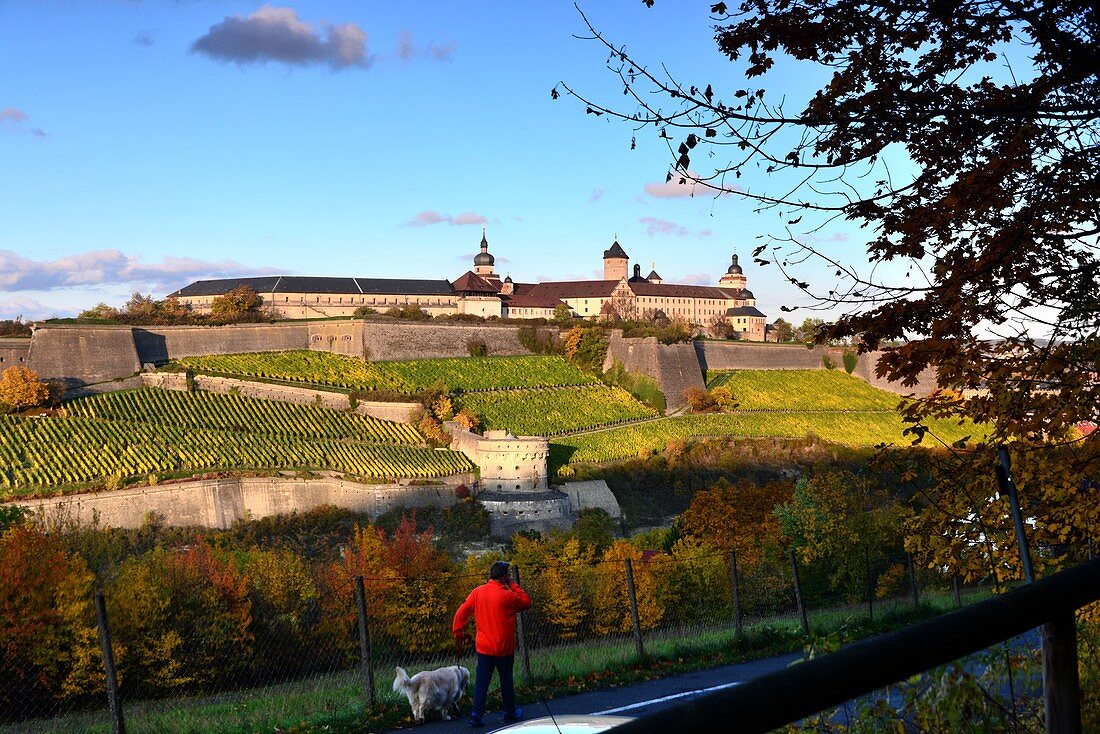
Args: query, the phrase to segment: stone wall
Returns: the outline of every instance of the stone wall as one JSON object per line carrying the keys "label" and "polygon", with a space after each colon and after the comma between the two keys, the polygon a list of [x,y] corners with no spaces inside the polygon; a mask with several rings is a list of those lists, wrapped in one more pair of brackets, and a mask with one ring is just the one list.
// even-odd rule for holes
{"label": "stone wall", "polygon": [[927,396],[937,388],[937,374],[934,368],[925,369],[919,374],[917,384],[913,386],[905,386],[896,382],[890,382],[876,376],[875,369],[878,359],[882,352],[876,351],[859,356],[856,367],[852,374],[864,380],[875,387],[902,395],[912,394],[921,397]]}
{"label": "stone wall", "polygon": [[12,366],[28,366],[29,349],[31,340],[27,338],[0,338],[0,372]]}
{"label": "stone wall", "polygon": [[325,351],[360,358],[364,357],[364,322],[360,320],[348,321],[310,322],[308,326],[308,346],[309,350]]}
{"label": "stone wall", "polygon": [[142,363],[162,364],[170,359],[190,356],[271,351],[302,350],[309,348],[309,321],[270,324],[244,324],[220,326],[189,326],[133,327],[134,339]]}
{"label": "stone wall", "polygon": [[33,332],[28,357],[29,366],[43,379],[64,379],[72,387],[108,381],[131,376],[140,371],[141,365],[131,328],[123,326],[101,326],[93,327],[62,325],[39,326]]}
{"label": "stone wall", "polygon": [[364,345],[371,360],[386,361],[469,356],[467,344],[472,338],[485,341],[490,356],[530,354],[518,340],[518,327],[513,325],[413,323],[366,321],[364,325]]}
{"label": "stone wall", "polygon": [[321,505],[332,505],[376,517],[397,507],[446,507],[456,503],[455,484],[424,486],[370,485],[335,479],[306,479],[275,477],[252,477],[192,481],[99,493],[21,501],[14,503],[50,517],[60,517],[90,524],[96,514],[102,525],[123,528],[141,527],[149,512],[157,513],[168,526],[194,526],[225,529],[237,521],[307,511]]}
{"label": "stone wall", "polygon": [[[349,397],[344,393],[203,375],[195,375],[194,380],[195,389],[227,395],[235,390],[241,396],[306,405],[315,405],[338,411],[348,410],[350,406]],[[421,408],[420,403],[359,401],[354,412],[358,414],[408,424],[413,413]],[[140,377],[142,384],[147,387],[181,391],[187,391],[187,382],[184,373],[143,373]]]}
{"label": "stone wall", "polygon": [[759,369],[764,370],[799,369],[823,369],[822,357],[827,354],[840,368],[842,364],[841,357],[843,350],[820,347],[809,349],[802,345],[746,344],[735,342],[720,342],[700,340],[693,343],[702,370]]}
{"label": "stone wall", "polygon": [[610,336],[607,356],[603,368],[608,370],[616,359],[621,362],[627,371],[645,374],[657,380],[659,388],[665,396],[667,412],[671,413],[685,406],[682,396],[684,390],[690,387],[704,388],[705,384],[697,355],[692,344],[662,345],[653,337],[623,339],[621,332],[613,331]]}
{"label": "stone wall", "polygon": [[617,519],[621,518],[621,509],[614,495],[605,481],[600,480],[568,482],[560,489],[569,497],[571,512],[575,515],[586,509],[602,509],[611,517]]}

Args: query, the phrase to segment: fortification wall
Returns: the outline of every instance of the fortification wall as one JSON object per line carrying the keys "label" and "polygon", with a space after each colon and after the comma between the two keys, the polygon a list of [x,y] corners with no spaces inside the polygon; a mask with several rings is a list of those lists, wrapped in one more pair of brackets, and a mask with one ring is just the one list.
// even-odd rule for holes
{"label": "fortification wall", "polygon": [[490,356],[530,354],[518,340],[518,326],[508,325],[488,325],[401,323],[367,321],[363,323],[364,335],[364,345],[371,360],[386,361],[469,356],[467,343],[474,338],[485,341]]}
{"label": "fortification wall", "polygon": [[37,326],[34,330],[27,359],[28,365],[43,379],[64,379],[71,387],[92,384],[131,376],[140,370],[141,364],[131,328],[123,326],[99,326],[95,327],[60,325]]}
{"label": "fortification wall", "polygon": [[800,345],[779,345],[745,344],[734,342],[717,342],[701,340],[693,343],[700,364],[703,370],[757,369],[764,370],[801,369],[823,369],[822,356],[829,355],[838,366],[842,364],[840,359],[843,350],[820,347],[809,349]]}
{"label": "fortification wall", "polygon": [[22,501],[14,503],[50,517],[62,517],[90,525],[95,514],[103,525],[122,528],[139,528],[150,512],[156,513],[169,526],[193,526],[226,529],[239,520],[250,519],[308,511],[321,505],[332,505],[376,517],[396,507],[446,507],[458,502],[453,484],[426,486],[368,485],[336,479],[306,479],[275,477],[252,477],[194,481],[90,494]]}
{"label": "fortification wall", "polygon": [[690,387],[705,388],[703,374],[694,347],[690,344],[665,345],[658,343],[655,337],[623,339],[621,332],[614,331],[610,334],[608,351],[603,369],[608,370],[616,359],[621,362],[627,371],[645,374],[657,380],[659,388],[665,396],[667,412],[671,413],[683,407],[684,403],[682,396],[684,390]]}
{"label": "fortification wall", "polygon": [[308,346],[309,350],[324,351],[355,357],[364,357],[364,322],[360,320],[352,321],[316,322],[308,322]]}
{"label": "fortification wall", "polygon": [[934,368],[925,369],[918,376],[917,384],[908,387],[896,382],[889,382],[875,374],[875,368],[882,351],[877,351],[864,354],[859,356],[856,367],[852,374],[864,380],[875,387],[902,395],[912,394],[921,397],[927,396],[937,388],[937,374]]}
{"label": "fortification wall", "polygon": [[[349,410],[350,404],[348,396],[342,393],[203,375],[195,375],[194,380],[195,389],[223,394],[234,392],[247,397],[308,405],[315,405],[338,411]],[[353,413],[403,423],[409,423],[411,414],[421,408],[420,403],[359,401]],[[140,378],[141,384],[146,387],[179,391],[188,390],[186,376],[182,373],[141,373]]]}
{"label": "fortification wall", "polygon": [[246,324],[219,326],[189,326],[133,327],[134,339],[142,363],[162,364],[170,359],[189,356],[270,351],[303,350],[309,348],[309,321],[271,324]]}
{"label": "fortification wall", "polygon": [[0,372],[12,366],[28,366],[28,360],[30,344],[31,340],[27,338],[0,338]]}

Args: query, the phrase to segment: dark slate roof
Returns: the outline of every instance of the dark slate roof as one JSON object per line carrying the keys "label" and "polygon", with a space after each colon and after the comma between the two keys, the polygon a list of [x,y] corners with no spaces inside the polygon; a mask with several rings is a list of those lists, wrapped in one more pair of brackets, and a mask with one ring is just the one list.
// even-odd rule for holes
{"label": "dark slate roof", "polygon": [[760,311],[756,308],[752,306],[742,306],[744,307],[731,308],[727,310],[726,315],[731,316],[765,317],[765,314]]}
{"label": "dark slate roof", "polygon": [[616,240],[609,249],[604,251],[603,257],[604,259],[615,258],[621,258],[628,259],[628,256],[619,243]]}
{"label": "dark slate roof", "polygon": [[643,280],[629,283],[631,290],[638,296],[673,297],[689,298],[724,299],[728,298],[727,292],[716,287],[662,283],[652,283],[647,280]]}
{"label": "dark slate roof", "polygon": [[597,281],[576,281],[546,282],[538,284],[526,292],[532,295],[537,295],[541,297],[553,297],[558,299],[571,298],[585,298],[610,297],[620,281],[616,280],[599,280]]}
{"label": "dark slate roof", "polygon": [[727,270],[727,274],[743,274],[743,270],[738,263],[738,255],[733,254],[731,260],[731,265]]}
{"label": "dark slate roof", "polygon": [[543,308],[552,309],[563,303],[559,299],[552,296],[541,296],[537,294],[502,294],[500,299],[510,308]]}
{"label": "dark slate roof", "polygon": [[499,289],[485,279],[470,271],[468,271],[454,281],[452,285],[454,291],[462,293],[483,293],[496,294]]}
{"label": "dark slate roof", "polygon": [[454,291],[447,280],[438,280],[329,277],[295,276],[267,276],[265,277],[235,278],[197,281],[171,294],[178,297],[215,296],[224,294],[242,285],[248,286],[260,294],[269,293],[377,294],[424,295],[453,295]]}
{"label": "dark slate roof", "polygon": [[651,272],[646,279],[651,281],[654,280],[662,280],[661,276],[659,276],[655,270],[651,270]]}

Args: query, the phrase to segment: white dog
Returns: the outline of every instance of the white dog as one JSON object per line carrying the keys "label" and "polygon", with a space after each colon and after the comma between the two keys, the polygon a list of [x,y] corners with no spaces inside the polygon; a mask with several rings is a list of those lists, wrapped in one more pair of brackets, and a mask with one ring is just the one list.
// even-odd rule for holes
{"label": "white dog", "polygon": [[415,723],[423,723],[428,712],[437,708],[441,713],[443,720],[450,720],[449,710],[454,709],[457,713],[457,703],[465,694],[469,679],[469,670],[460,664],[448,667],[420,672],[411,677],[400,667],[396,667],[396,674],[392,691],[406,695],[411,707]]}

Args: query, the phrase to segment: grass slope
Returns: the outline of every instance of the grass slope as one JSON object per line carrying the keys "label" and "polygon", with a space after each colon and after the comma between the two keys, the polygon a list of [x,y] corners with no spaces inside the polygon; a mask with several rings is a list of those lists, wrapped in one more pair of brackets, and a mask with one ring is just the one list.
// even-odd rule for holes
{"label": "grass slope", "polygon": [[894,410],[902,399],[898,395],[872,387],[865,382],[842,371],[832,370],[740,370],[707,373],[707,384],[710,389],[720,386],[729,388],[742,411],[759,410]]}

